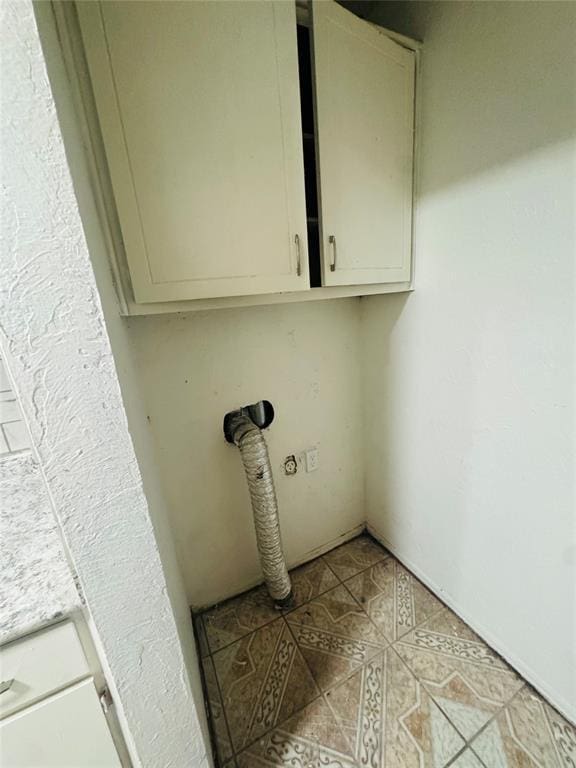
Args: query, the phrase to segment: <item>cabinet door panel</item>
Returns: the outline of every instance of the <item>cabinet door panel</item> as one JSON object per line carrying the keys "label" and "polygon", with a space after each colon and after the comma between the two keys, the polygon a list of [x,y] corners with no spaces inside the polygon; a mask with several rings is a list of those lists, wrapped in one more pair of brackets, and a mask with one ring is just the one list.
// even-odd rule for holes
{"label": "cabinet door panel", "polygon": [[0,696],[0,719],[10,715],[14,712],[90,674],[89,667],[74,625],[72,621],[65,621],[0,647],[0,679],[5,680],[14,679],[12,686]]}
{"label": "cabinet door panel", "polygon": [[410,279],[414,104],[415,54],[394,42],[375,27],[359,19],[335,3],[321,0],[313,3],[313,31],[320,188],[322,219],[322,261],[324,286],[406,281]]}
{"label": "cabinet door panel", "polygon": [[91,678],[90,678],[12,716],[0,723],[0,764],[6,768],[122,768],[116,751]]}
{"label": "cabinet door panel", "polygon": [[[295,10],[291,2],[120,2],[109,0],[105,2],[78,2],[79,17],[136,301],[148,302],[307,289],[306,224],[299,104]],[[300,240],[301,276],[297,275],[297,234]]]}

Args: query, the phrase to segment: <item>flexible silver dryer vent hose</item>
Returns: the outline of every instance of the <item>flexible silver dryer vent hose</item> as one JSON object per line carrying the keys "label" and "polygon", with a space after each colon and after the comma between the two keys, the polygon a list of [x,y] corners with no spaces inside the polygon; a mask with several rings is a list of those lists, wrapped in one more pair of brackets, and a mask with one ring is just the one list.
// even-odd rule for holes
{"label": "flexible silver dryer vent hose", "polygon": [[282,549],[277,503],[272,472],[265,438],[260,430],[248,416],[239,412],[234,421],[232,428],[233,441],[239,448],[246,476],[252,504],[257,544],[263,574],[270,595],[279,608],[290,604],[292,600],[291,584]]}

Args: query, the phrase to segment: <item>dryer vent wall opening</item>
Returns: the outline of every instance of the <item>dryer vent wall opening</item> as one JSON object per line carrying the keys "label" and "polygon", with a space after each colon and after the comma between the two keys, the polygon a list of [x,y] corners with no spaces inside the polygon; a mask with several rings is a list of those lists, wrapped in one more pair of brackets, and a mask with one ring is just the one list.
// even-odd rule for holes
{"label": "dryer vent wall opening", "polygon": [[[263,405],[266,401],[226,414],[224,425],[226,439],[238,446],[246,475],[252,506],[257,544],[263,575],[270,595],[278,608],[287,607],[292,603],[292,595],[291,584],[282,549],[277,500],[266,441],[260,429],[252,419],[250,411],[262,417],[266,409]],[[273,408],[271,412],[273,419]]]}

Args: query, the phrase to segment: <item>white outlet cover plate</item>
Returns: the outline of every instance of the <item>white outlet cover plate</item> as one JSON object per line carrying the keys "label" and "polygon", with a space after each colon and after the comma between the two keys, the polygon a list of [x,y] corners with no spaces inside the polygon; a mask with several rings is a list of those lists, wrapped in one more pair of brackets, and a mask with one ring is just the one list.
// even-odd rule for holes
{"label": "white outlet cover plate", "polygon": [[305,450],[305,455],[306,471],[311,472],[317,470],[319,467],[319,449],[316,447]]}

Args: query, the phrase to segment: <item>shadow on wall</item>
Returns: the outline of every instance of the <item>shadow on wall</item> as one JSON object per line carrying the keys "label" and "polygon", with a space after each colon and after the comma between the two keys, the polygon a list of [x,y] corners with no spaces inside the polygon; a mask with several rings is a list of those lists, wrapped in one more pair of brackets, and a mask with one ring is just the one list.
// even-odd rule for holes
{"label": "shadow on wall", "polygon": [[[576,118],[576,46],[574,42],[574,26],[576,22],[576,3],[568,2],[418,2],[392,2],[374,2],[365,14],[373,22],[424,41],[422,60],[422,90],[426,94],[421,104],[422,159],[420,195],[424,195],[547,146],[564,141],[574,135]],[[434,60],[433,79],[428,77],[427,62]],[[426,146],[434,146],[434,153],[427,153]],[[541,43],[534,49],[535,39]],[[452,91],[447,98],[446,87]]]}
{"label": "shadow on wall", "polygon": [[421,102],[422,112],[415,243],[416,291],[409,297],[370,297],[361,301],[365,385],[366,492],[368,521],[391,542],[397,554],[566,714],[575,719],[576,677],[565,670],[576,669],[574,609],[576,605],[574,491],[575,319],[574,282],[576,231],[574,220],[576,104],[576,3],[468,2],[379,2],[370,19],[424,41]]}
{"label": "shadow on wall", "polygon": [[340,5],[361,18],[369,20],[373,18],[373,14],[377,13],[377,9],[379,4],[379,0],[336,0]]}

